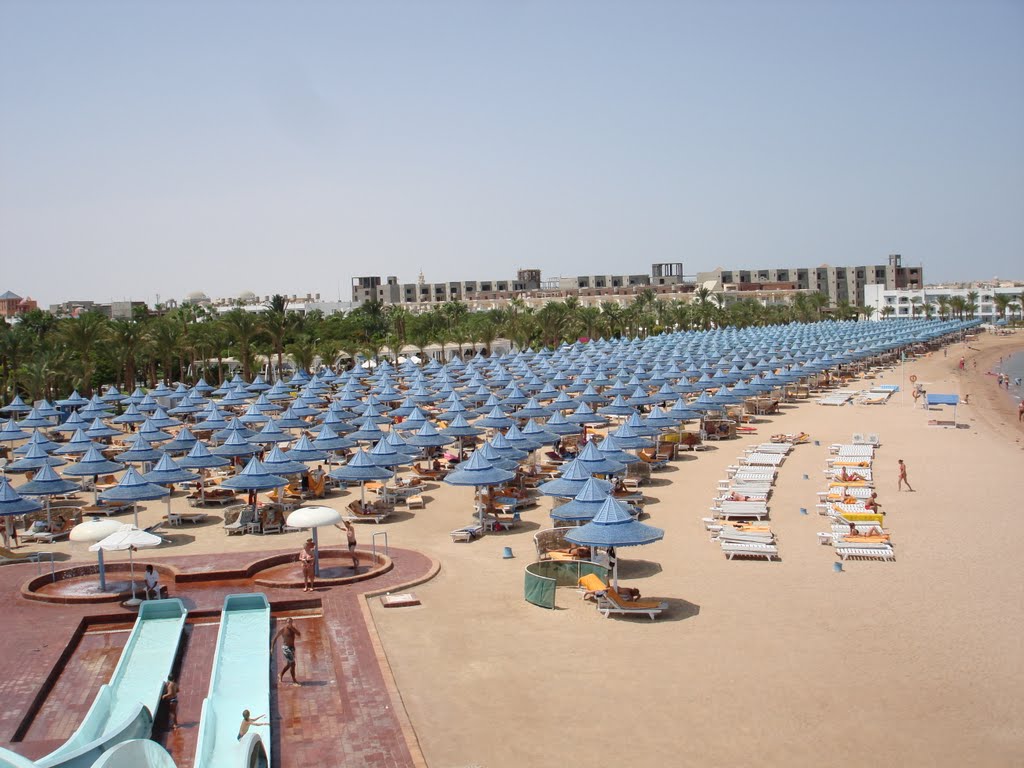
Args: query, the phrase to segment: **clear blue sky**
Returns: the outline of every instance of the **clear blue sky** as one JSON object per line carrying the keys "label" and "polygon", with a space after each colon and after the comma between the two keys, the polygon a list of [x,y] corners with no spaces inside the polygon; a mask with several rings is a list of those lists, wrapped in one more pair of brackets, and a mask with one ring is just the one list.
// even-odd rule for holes
{"label": "clear blue sky", "polygon": [[0,1],[0,287],[50,303],[65,299],[178,298],[198,288],[213,296],[313,292],[348,299],[352,275],[389,273],[411,282],[422,268],[428,281],[511,277],[516,267],[540,267],[545,276],[647,272],[652,261],[683,261],[686,274],[710,268],[882,263],[890,252],[924,265],[927,281],[1024,276],[1024,3],[1016,1],[681,2],[288,2]]}

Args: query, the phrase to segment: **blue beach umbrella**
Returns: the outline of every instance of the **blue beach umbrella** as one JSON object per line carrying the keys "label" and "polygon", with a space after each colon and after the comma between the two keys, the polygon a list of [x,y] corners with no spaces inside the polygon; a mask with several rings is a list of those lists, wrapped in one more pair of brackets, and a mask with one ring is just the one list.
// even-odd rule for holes
{"label": "blue beach umbrella", "polygon": [[22,430],[18,427],[17,423],[13,418],[3,423],[3,428],[0,428],[0,442],[13,442],[30,438],[31,434]]}
{"label": "blue beach umbrella", "polygon": [[130,403],[124,413],[111,419],[111,423],[120,424],[135,424],[145,422],[147,417],[139,411],[135,403]]}
{"label": "blue beach umbrella", "polygon": [[590,478],[585,482],[580,490],[573,499],[553,509],[550,514],[552,519],[573,522],[589,521],[596,515],[609,495],[608,484],[595,478]]}
{"label": "blue beach umbrella", "polygon": [[360,450],[355,453],[347,464],[331,471],[327,474],[334,479],[349,484],[356,482],[360,484],[360,495],[361,503],[365,502],[365,482],[373,480],[386,480],[392,478],[392,472],[384,466],[376,464],[366,451]]}
{"label": "blue beach umbrella", "polygon": [[291,449],[285,452],[285,456],[293,461],[304,462],[321,462],[328,459],[328,452],[315,447],[310,439],[307,435],[303,434]]}
{"label": "blue beach umbrella", "polygon": [[22,445],[14,449],[13,454],[21,456],[27,454],[31,448],[36,447],[48,453],[58,448],[60,444],[49,440],[42,431],[35,430],[31,434],[28,441]]}
{"label": "blue beach umbrella", "polygon": [[[78,462],[69,465],[61,471],[65,477],[96,477],[103,475],[117,473],[124,470],[125,466],[105,458],[98,448],[91,448]],[[94,494],[94,503],[98,500]],[[93,489],[97,495],[98,490]]]}
{"label": "blue beach umbrella", "polygon": [[132,503],[133,507],[134,524],[138,528],[138,515],[137,502],[159,499],[169,495],[169,489],[147,482],[134,467],[129,467],[116,486],[100,493],[99,500],[105,502],[115,501]]}
{"label": "blue beach umbrella", "polygon": [[288,482],[286,479],[271,473],[255,455],[248,462],[241,472],[222,481],[221,486],[232,490],[255,491],[271,490],[286,486]]}
{"label": "blue beach umbrella", "polygon": [[592,441],[587,443],[575,460],[592,474],[612,474],[621,471],[625,465],[621,462],[610,459],[604,456],[598,449],[595,443]]}
{"label": "blue beach umbrella", "polygon": [[47,520],[50,524],[50,499],[51,495],[71,493],[78,490],[78,484],[60,477],[50,465],[41,466],[31,480],[16,489],[17,493],[23,496],[42,496],[46,498]]}
{"label": "blue beach umbrella", "polygon": [[[592,520],[566,534],[565,539],[574,544],[596,548],[614,548],[645,545],[661,540],[664,536],[664,530],[636,521],[632,516],[627,506],[614,498],[608,497]],[[618,588],[617,573],[618,558],[615,558],[613,569],[613,586]]]}
{"label": "blue beach umbrella", "polygon": [[[480,487],[502,484],[516,477],[513,471],[498,468],[489,463],[480,452],[474,452],[468,461],[462,463],[455,469],[446,475],[444,482],[451,485],[462,486],[473,486],[478,496]],[[481,526],[483,523],[483,505],[475,504],[479,512]]]}
{"label": "blue beach umbrella", "polygon": [[88,428],[89,422],[77,411],[71,414],[68,419],[61,424],[51,429],[52,432],[63,433],[73,433],[80,429]]}
{"label": "blue beach umbrella", "polygon": [[116,461],[123,463],[152,463],[158,461],[163,456],[161,452],[153,448],[149,442],[141,435],[137,435],[126,451],[122,452],[114,457]]}
{"label": "blue beach umbrella", "polygon": [[101,419],[97,418],[83,431],[87,437],[94,440],[117,436],[124,434],[120,430],[107,426]]}
{"label": "blue beach umbrella", "polygon": [[24,471],[37,470],[45,466],[61,466],[67,463],[65,460],[59,457],[50,455],[37,444],[30,444],[25,453],[17,460],[6,465],[5,471],[23,472]]}
{"label": "blue beach umbrella", "polygon": [[[542,495],[571,498],[578,494],[586,482],[591,479],[592,473],[577,461],[574,460],[565,464],[559,477],[541,484],[538,489]],[[606,491],[611,489],[611,483],[603,480],[596,480]]]}
{"label": "blue beach umbrella", "polygon": [[80,455],[84,454],[91,448],[99,446],[90,439],[81,428],[78,428],[71,439],[54,450],[54,453],[60,455]]}
{"label": "blue beach umbrella", "polygon": [[32,406],[26,405],[19,395],[15,394],[11,401],[7,405],[0,409],[0,412],[5,412],[10,414],[27,413],[32,410]]}
{"label": "blue beach umbrella", "polygon": [[182,467],[168,455],[164,454],[151,471],[143,474],[143,478],[146,482],[158,485],[167,485],[189,483],[199,480],[199,475]]}
{"label": "blue beach umbrella", "polygon": [[308,471],[308,467],[300,461],[291,459],[278,445],[274,445],[272,449],[266,455],[262,462],[265,468],[271,473],[283,476],[288,475],[301,474]]}
{"label": "blue beach umbrella", "polygon": [[18,426],[22,428],[48,428],[53,426],[53,422],[51,418],[42,416],[36,408],[33,408],[24,419],[18,420]]}
{"label": "blue beach umbrella", "polygon": [[213,449],[212,452],[215,455],[235,458],[236,457],[251,456],[260,450],[259,446],[250,442],[242,433],[237,431],[230,434],[225,442]]}
{"label": "blue beach umbrella", "polygon": [[172,441],[165,443],[160,449],[166,453],[184,453],[189,451],[196,444],[197,439],[187,427],[183,427],[177,434]]}

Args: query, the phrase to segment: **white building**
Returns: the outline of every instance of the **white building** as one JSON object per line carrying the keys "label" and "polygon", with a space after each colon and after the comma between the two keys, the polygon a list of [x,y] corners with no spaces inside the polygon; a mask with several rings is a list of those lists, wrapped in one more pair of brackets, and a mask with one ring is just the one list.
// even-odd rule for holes
{"label": "white building", "polygon": [[875,309],[872,319],[883,320],[888,313],[884,313],[886,307],[892,307],[891,317],[917,317],[926,315],[926,306],[930,305],[932,314],[939,315],[940,298],[950,299],[958,296],[968,302],[973,297],[977,307],[974,317],[990,323],[999,319],[993,296],[1001,294],[1008,295],[1013,301],[1007,313],[1006,318],[1021,317],[1024,285],[1005,284],[997,285],[981,283],[973,286],[930,286],[920,289],[887,289],[881,284],[864,286],[864,305]]}

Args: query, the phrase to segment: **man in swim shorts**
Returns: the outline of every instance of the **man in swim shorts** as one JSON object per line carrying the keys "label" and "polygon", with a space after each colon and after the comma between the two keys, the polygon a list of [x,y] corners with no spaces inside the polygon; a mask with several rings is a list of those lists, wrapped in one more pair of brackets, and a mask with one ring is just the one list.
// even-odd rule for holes
{"label": "man in swim shorts", "polygon": [[295,673],[296,668],[295,651],[295,638],[301,636],[301,632],[295,627],[292,618],[288,618],[285,624],[278,632],[272,640],[271,651],[273,652],[276,642],[279,637],[282,639],[283,646],[282,650],[286,663],[279,675],[279,683],[283,683],[283,679],[286,673],[290,670],[293,684],[298,685]]}
{"label": "man in swim shorts", "polygon": [[177,714],[179,685],[172,676],[168,676],[167,680],[164,685],[164,692],[160,700],[167,701],[169,727],[173,730],[178,729]]}

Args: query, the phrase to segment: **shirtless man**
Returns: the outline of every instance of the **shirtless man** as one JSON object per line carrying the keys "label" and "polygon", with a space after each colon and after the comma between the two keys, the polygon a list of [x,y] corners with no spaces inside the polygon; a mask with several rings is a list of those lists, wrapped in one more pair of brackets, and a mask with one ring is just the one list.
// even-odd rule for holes
{"label": "shirtless man", "polygon": [[178,728],[177,715],[179,686],[172,676],[168,676],[167,680],[164,685],[164,691],[161,700],[167,702],[168,718],[168,722],[171,729],[175,730]]}
{"label": "shirtless man", "polygon": [[870,497],[864,503],[865,510],[874,513],[881,513],[881,505],[877,500],[877,492],[872,492]]}
{"label": "shirtless man", "polygon": [[304,592],[313,592],[314,568],[314,541],[308,538],[298,557],[301,565],[304,584]]}
{"label": "shirtless man", "polygon": [[292,618],[288,618],[285,624],[274,637],[271,644],[271,652],[273,652],[278,638],[282,638],[282,650],[286,663],[279,675],[279,683],[283,683],[283,678],[290,669],[293,685],[299,685],[296,678],[295,639],[301,636],[301,632],[294,626]]}
{"label": "shirtless man", "polygon": [[250,716],[250,711],[246,708],[242,713],[243,718],[239,728],[237,739],[240,741],[246,734],[251,726],[259,726],[266,725],[269,723],[263,722],[259,722],[260,718],[265,717],[265,715],[259,715],[254,718]]}
{"label": "shirtless man", "polygon": [[1018,422],[1024,421],[1024,400],[1022,400],[1018,407]]}
{"label": "shirtless man", "polygon": [[898,459],[898,491],[901,491],[904,483],[910,492],[914,490],[910,485],[907,479],[907,469],[902,459]]}
{"label": "shirtless man", "polygon": [[356,544],[357,544],[355,531],[350,521],[343,521],[344,528],[336,524],[334,527],[345,531],[346,535],[348,551],[352,558],[352,567],[354,574],[358,569],[358,558],[356,554]]}

